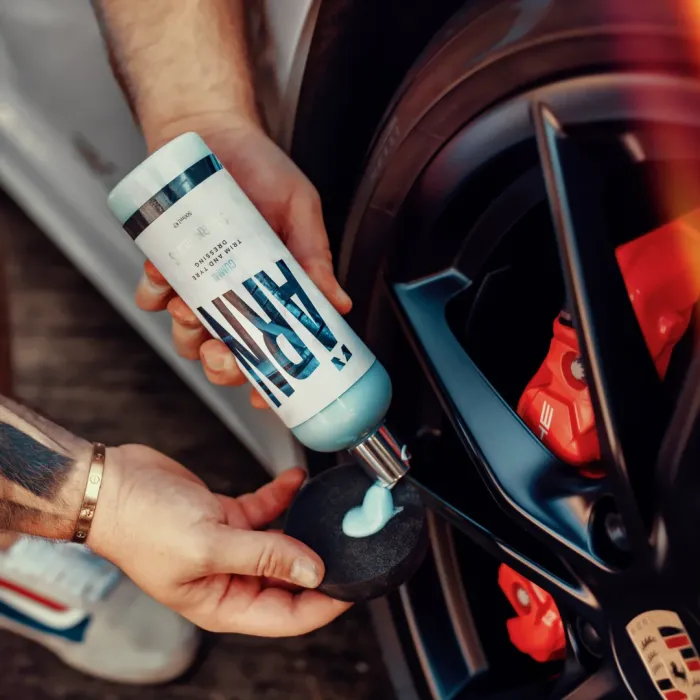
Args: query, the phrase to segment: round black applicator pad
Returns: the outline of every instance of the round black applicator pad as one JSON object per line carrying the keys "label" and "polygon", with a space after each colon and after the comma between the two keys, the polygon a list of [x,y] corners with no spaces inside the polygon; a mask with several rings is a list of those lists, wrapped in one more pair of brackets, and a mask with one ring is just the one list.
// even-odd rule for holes
{"label": "round black applicator pad", "polygon": [[359,467],[349,463],[323,472],[306,483],[297,496],[288,512],[284,532],[306,544],[322,558],[326,568],[325,577],[318,589],[333,598],[349,602],[361,602],[385,595],[407,581],[418,568],[427,551],[428,539],[426,514],[417,489],[404,478],[392,490],[394,506],[402,508],[380,532],[364,538],[350,538],[342,532],[343,516],[352,508],[361,504],[373,480]]}

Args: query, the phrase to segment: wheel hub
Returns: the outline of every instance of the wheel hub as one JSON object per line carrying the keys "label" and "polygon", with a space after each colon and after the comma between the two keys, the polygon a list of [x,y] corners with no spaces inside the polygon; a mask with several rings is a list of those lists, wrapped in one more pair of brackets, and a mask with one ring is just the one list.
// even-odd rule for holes
{"label": "wheel hub", "polygon": [[700,660],[692,640],[699,638],[700,629],[688,610],[678,610],[678,606],[668,607],[657,604],[657,607],[648,608],[630,617],[636,608],[630,609],[626,617],[613,627],[611,635],[613,651],[626,686],[638,697],[653,697],[649,692],[650,682],[661,697],[681,700],[700,697]]}

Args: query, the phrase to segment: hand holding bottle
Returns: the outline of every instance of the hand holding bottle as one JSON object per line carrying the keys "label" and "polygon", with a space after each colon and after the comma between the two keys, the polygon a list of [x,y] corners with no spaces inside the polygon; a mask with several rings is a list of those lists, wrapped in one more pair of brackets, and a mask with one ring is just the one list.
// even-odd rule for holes
{"label": "hand holding bottle", "polygon": [[[284,152],[255,123],[202,132],[206,141],[313,281],[340,313],[346,314],[351,309],[351,301],[334,276],[328,240],[323,220],[321,203],[316,189]],[[159,311],[167,308],[173,319],[173,341],[179,354],[188,359],[201,359],[207,376],[213,384],[235,386],[244,384],[246,380],[230,352],[220,340],[212,338],[188,306],[175,293],[153,264],[146,262],[144,276],[137,290],[136,301],[140,308],[149,311]],[[267,403],[253,390],[251,397],[253,405],[259,408],[267,408]]]}

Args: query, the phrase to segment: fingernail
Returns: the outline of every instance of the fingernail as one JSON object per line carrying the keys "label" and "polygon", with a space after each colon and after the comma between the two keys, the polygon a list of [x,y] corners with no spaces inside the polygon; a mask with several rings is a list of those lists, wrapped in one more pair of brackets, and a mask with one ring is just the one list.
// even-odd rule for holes
{"label": "fingernail", "polygon": [[217,351],[205,353],[206,364],[209,368],[215,371],[227,371],[232,369],[234,365],[234,359],[232,354],[227,351]]}
{"label": "fingernail", "polygon": [[310,559],[298,559],[293,563],[290,575],[293,581],[299,585],[308,588],[316,588],[319,584],[319,573],[315,564]]}
{"label": "fingernail", "polygon": [[159,285],[153,282],[148,276],[144,274],[141,279],[140,284],[145,290],[151,293],[156,295],[161,296],[169,292],[170,288],[169,285]]}

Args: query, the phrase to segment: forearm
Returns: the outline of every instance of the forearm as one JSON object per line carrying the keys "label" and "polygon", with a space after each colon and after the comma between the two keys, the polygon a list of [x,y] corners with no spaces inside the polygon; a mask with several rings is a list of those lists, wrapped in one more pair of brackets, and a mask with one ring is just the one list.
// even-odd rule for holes
{"label": "forearm", "polygon": [[208,123],[218,130],[223,118],[234,128],[239,124],[247,126],[260,124],[257,111],[246,44],[243,0],[188,0],[184,2],[169,0],[95,0],[118,71],[128,92],[150,148],[156,148],[195,122],[200,131],[206,131]]}
{"label": "forearm", "polygon": [[5,398],[0,397],[0,531],[10,531],[58,539],[68,539],[72,536],[85,489],[92,451],[91,445],[43,418]]}

